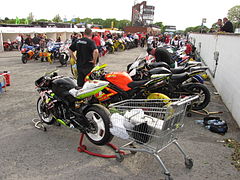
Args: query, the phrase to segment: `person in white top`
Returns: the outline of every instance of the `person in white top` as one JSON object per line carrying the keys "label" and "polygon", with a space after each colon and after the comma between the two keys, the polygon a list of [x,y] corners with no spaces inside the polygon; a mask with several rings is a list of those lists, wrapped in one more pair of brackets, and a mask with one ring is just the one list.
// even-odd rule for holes
{"label": "person in white top", "polygon": [[22,36],[23,35],[19,34],[18,35],[16,38],[16,39],[18,46],[18,50],[20,51],[21,50],[22,40]]}

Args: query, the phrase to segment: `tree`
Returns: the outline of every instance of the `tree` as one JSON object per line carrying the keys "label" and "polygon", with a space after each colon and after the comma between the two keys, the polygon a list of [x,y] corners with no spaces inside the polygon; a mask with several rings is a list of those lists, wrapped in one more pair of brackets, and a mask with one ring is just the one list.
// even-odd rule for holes
{"label": "tree", "polygon": [[59,14],[58,14],[51,20],[54,22],[62,22],[62,20]]}
{"label": "tree", "polygon": [[125,27],[131,24],[132,23],[128,20],[119,20],[121,21],[117,21],[115,27],[119,29],[123,30],[124,28]]}
{"label": "tree", "polygon": [[30,23],[33,21],[34,21],[34,17],[32,12],[30,12],[27,18]]}
{"label": "tree", "polygon": [[210,30],[205,26],[201,27],[203,26],[196,26],[194,27],[190,27],[186,28],[184,32],[185,34],[189,32],[201,32],[202,31],[204,33],[208,32]]}
{"label": "tree", "polygon": [[114,28],[116,24],[116,20],[117,21],[114,17],[113,19],[107,19],[102,23],[104,24],[102,24],[104,28],[111,28],[112,24]]}
{"label": "tree", "polygon": [[153,24],[157,26],[161,29],[161,32],[165,32],[165,28],[166,29],[162,22],[157,22]]}
{"label": "tree", "polygon": [[233,23],[235,27],[240,27],[240,5],[236,5],[238,6],[235,6],[228,10],[228,19]]}

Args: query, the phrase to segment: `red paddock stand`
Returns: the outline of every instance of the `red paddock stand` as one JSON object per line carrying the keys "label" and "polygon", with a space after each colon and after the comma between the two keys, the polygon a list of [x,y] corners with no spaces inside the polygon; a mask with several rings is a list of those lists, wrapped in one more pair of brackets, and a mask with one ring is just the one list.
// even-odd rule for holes
{"label": "red paddock stand", "polygon": [[125,155],[125,152],[121,151],[119,151],[117,147],[114,145],[110,143],[106,144],[106,145],[110,147],[114,150],[116,151],[116,155],[108,155],[100,154],[89,151],[88,151],[86,146],[82,144],[83,142],[84,134],[81,134],[80,136],[80,140],[78,150],[78,152],[84,152],[90,155],[104,158],[116,158],[118,159],[120,154],[121,157],[121,155]]}

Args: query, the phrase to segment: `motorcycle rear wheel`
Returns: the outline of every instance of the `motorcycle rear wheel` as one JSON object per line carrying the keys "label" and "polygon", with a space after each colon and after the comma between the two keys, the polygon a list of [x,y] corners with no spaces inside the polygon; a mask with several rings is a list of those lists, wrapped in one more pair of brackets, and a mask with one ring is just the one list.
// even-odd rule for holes
{"label": "motorcycle rear wheel", "polygon": [[65,53],[61,53],[59,59],[60,64],[63,65],[67,65],[67,60],[68,62],[69,56]]}
{"label": "motorcycle rear wheel", "polygon": [[41,98],[40,96],[37,102],[37,111],[39,116],[42,122],[43,121],[45,123],[51,125],[49,124],[53,124],[54,120],[52,113],[47,109],[45,102],[43,102],[43,100]]}
{"label": "motorcycle rear wheel", "polygon": [[86,133],[86,135],[90,142],[91,142],[96,145],[104,145],[108,143],[112,140],[113,136],[110,132],[110,112],[104,107],[101,105],[96,104],[92,105],[84,111],[84,113],[85,117],[89,120],[91,125],[92,125],[95,130],[96,131],[92,132]]}
{"label": "motorcycle rear wheel", "polygon": [[193,95],[198,95],[199,97],[198,99],[193,102],[192,109],[195,110],[201,110],[203,109],[209,104],[211,96],[209,91],[206,86],[202,85],[203,84],[194,83],[187,88],[191,93]]}

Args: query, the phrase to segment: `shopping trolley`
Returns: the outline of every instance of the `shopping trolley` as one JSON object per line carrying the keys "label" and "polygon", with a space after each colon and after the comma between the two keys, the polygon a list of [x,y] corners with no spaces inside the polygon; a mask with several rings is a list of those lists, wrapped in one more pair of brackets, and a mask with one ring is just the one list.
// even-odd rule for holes
{"label": "shopping trolley", "polygon": [[[160,164],[164,171],[166,179],[172,179],[170,173],[166,167],[158,154],[159,153],[170,145],[175,144],[184,156],[185,162],[185,166],[190,169],[192,168],[193,164],[193,160],[186,154],[177,141],[176,134],[176,130],[181,128],[184,124],[183,122],[185,114],[187,108],[191,107],[191,102],[198,98],[198,96],[190,96],[180,99],[170,99],[166,100],[158,99],[134,99],[124,100],[120,102],[112,104],[109,107],[111,114],[111,118],[112,126],[110,129],[111,133],[116,136],[129,141],[128,143],[118,148],[119,151],[124,150],[130,151],[132,153],[141,152],[145,152],[150,154],[154,156]],[[116,151],[117,160],[121,162],[124,158],[123,154]]]}

